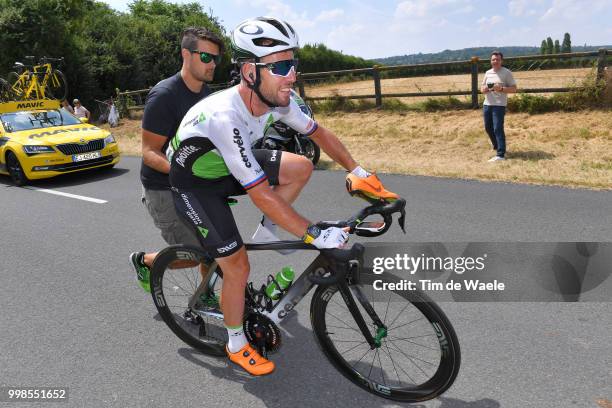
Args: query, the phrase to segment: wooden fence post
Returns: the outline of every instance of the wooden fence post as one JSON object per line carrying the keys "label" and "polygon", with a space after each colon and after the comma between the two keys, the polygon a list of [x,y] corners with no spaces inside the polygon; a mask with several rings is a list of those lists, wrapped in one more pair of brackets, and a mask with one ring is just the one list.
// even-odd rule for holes
{"label": "wooden fence post", "polygon": [[375,65],[373,68],[373,74],[375,93],[376,103],[376,107],[381,107],[382,105],[381,86],[380,73],[378,69],[379,65]]}
{"label": "wooden fence post", "polygon": [[298,75],[298,86],[299,94],[302,99],[305,99],[306,95],[305,96],[304,82],[301,76],[302,75]]}
{"label": "wooden fence post", "polygon": [[604,72],[606,65],[606,58],[607,50],[601,47],[598,51],[597,70],[597,79],[601,79],[603,78]]}
{"label": "wooden fence post", "polygon": [[478,84],[478,66],[479,58],[475,56],[472,57],[470,62],[471,72],[471,106],[474,110],[479,108],[478,99],[478,93],[479,89]]}

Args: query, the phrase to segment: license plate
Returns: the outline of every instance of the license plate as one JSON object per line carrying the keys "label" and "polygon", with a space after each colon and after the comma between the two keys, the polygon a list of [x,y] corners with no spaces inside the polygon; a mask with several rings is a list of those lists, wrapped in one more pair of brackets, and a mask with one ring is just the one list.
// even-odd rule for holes
{"label": "license plate", "polygon": [[77,162],[95,159],[101,157],[101,152],[97,151],[98,152],[93,152],[73,155],[73,162]]}

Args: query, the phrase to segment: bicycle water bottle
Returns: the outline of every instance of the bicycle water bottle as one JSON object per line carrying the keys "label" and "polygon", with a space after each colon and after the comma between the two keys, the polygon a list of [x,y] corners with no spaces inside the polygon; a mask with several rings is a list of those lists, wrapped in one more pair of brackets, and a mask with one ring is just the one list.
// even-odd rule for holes
{"label": "bicycle water bottle", "polygon": [[276,274],[275,279],[278,284],[277,286],[274,281],[270,281],[265,290],[266,295],[271,299],[277,300],[282,292],[278,288],[279,285],[281,290],[287,289],[292,282],[294,278],[294,270],[290,267],[283,267],[281,271]]}

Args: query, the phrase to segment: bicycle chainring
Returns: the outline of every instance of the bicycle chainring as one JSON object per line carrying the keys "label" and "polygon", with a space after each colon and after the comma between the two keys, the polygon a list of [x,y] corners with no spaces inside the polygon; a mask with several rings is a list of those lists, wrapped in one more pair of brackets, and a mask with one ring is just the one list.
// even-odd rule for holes
{"label": "bicycle chainring", "polygon": [[251,312],[245,317],[244,324],[244,329],[245,335],[249,343],[262,355],[271,354],[277,351],[281,345],[281,335],[280,330],[276,324],[264,315],[255,312]]}

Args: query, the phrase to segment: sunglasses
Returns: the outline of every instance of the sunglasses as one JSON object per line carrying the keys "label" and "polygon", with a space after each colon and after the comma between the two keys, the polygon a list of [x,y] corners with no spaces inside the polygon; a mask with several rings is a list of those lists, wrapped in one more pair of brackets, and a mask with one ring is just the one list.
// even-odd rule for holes
{"label": "sunglasses", "polygon": [[188,50],[192,53],[196,53],[199,54],[201,62],[205,63],[209,63],[214,60],[215,64],[219,65],[222,59],[222,55],[217,55],[210,53],[202,51],[194,50]]}
{"label": "sunglasses", "polygon": [[276,76],[287,77],[290,73],[292,69],[294,73],[297,73],[298,59],[292,59],[288,60],[284,60],[271,63],[255,63],[255,65],[264,67],[268,69],[271,73],[271,74]]}

